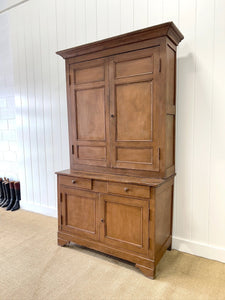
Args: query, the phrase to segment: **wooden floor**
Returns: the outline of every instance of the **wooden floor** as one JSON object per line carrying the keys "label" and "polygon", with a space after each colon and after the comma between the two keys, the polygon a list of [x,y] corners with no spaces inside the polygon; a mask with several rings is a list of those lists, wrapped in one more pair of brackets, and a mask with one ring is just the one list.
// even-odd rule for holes
{"label": "wooden floor", "polygon": [[183,300],[187,299],[202,300],[208,299],[219,300],[225,299],[225,264],[182,253],[174,250],[166,253],[159,265],[157,271],[156,279],[153,281],[143,276],[143,274],[130,263],[120,260],[74,245],[63,248],[57,246],[56,241],[57,223],[56,219],[21,210],[13,213],[0,209],[0,300],[14,300],[40,299],[44,300],[67,299],[164,299],[176,299]]}

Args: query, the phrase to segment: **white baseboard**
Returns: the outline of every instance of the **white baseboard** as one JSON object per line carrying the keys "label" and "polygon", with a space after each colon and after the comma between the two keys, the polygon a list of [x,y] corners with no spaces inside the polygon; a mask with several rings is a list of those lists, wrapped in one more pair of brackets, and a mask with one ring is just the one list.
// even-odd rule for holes
{"label": "white baseboard", "polygon": [[53,217],[57,217],[57,210],[55,208],[51,208],[38,205],[32,203],[24,202],[22,203],[20,203],[22,209],[38,213],[49,216]]}
{"label": "white baseboard", "polygon": [[195,255],[214,260],[219,261],[225,263],[225,248],[223,248],[198,242],[180,238],[178,237],[172,237],[172,248],[180,251]]}

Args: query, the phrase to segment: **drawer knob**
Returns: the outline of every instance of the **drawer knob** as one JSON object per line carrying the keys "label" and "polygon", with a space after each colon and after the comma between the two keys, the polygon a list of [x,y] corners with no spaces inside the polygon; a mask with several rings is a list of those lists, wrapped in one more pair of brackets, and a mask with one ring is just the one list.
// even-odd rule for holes
{"label": "drawer knob", "polygon": [[104,223],[104,219],[101,219],[101,222]]}
{"label": "drawer knob", "polygon": [[76,180],[72,180],[72,183],[75,184],[76,182]]}
{"label": "drawer knob", "polygon": [[129,188],[125,187],[124,190],[126,192],[130,191],[129,190]]}

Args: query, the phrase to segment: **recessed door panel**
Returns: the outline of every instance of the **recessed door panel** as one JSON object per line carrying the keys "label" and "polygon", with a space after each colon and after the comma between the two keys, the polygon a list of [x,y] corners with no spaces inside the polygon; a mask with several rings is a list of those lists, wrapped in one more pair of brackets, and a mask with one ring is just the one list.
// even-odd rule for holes
{"label": "recessed door panel", "polygon": [[106,141],[109,137],[109,129],[108,125],[109,112],[107,99],[108,91],[108,63],[107,59],[98,59],[89,61],[72,64],[69,67],[70,77],[69,114],[70,119],[69,126],[71,149],[70,155],[72,168],[75,168],[76,164],[100,166],[105,166],[109,165],[109,146]]}
{"label": "recessed door panel", "polygon": [[159,124],[160,120],[159,113],[160,109],[159,90],[159,78],[160,74],[159,65],[159,51],[158,47],[130,52],[125,54],[117,55],[111,58],[109,67],[110,89],[110,98],[111,102],[110,111],[111,116],[110,121],[111,147],[111,163],[112,167],[118,168],[144,170],[155,171],[159,171]]}
{"label": "recessed door panel", "polygon": [[152,81],[148,81],[146,82],[138,82],[126,84],[116,85],[116,122],[117,134],[116,141],[152,141],[152,102],[153,98],[152,91],[153,87]]}
{"label": "recessed door panel", "polygon": [[119,197],[110,195],[102,195],[101,204],[101,217],[103,221],[102,225],[102,229],[101,238],[105,243],[110,245],[114,247],[122,248],[128,250],[133,251],[144,254],[148,252],[148,200],[142,200],[123,197]]}
{"label": "recessed door panel", "polygon": [[105,217],[107,225],[106,227],[105,234],[106,237],[112,239],[137,246],[138,247],[142,247],[142,236],[141,232],[142,222],[142,208],[140,207],[131,206],[119,203],[111,202],[105,202],[105,213],[106,211]]}
{"label": "recessed door panel", "polygon": [[80,90],[76,91],[76,97],[75,97],[77,128],[77,140],[83,140],[105,141],[105,113],[104,92],[104,88],[97,88],[95,89]]}
{"label": "recessed door panel", "polygon": [[117,63],[116,64],[116,71],[115,69],[116,74],[116,78],[119,78],[133,76],[143,74],[153,73],[153,69],[154,67],[153,62],[153,58],[152,56],[149,56],[141,58],[136,58],[124,61],[120,61]]}
{"label": "recessed door panel", "polygon": [[97,224],[98,214],[98,198],[96,193],[83,191],[64,187],[63,189],[62,204],[62,230],[70,232],[84,237],[88,237],[94,239],[98,239],[98,228]]}
{"label": "recessed door panel", "polygon": [[83,68],[79,69],[79,68],[74,70],[74,76],[75,82],[76,84],[87,83],[95,82],[99,81],[103,81],[105,76],[104,67],[103,65],[96,66]]}

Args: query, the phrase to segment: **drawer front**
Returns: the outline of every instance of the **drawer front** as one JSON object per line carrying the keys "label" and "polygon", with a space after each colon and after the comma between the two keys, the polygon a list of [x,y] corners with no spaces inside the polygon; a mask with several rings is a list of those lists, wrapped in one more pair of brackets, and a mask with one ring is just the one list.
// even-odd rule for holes
{"label": "drawer front", "polygon": [[131,184],[117,183],[109,182],[108,185],[108,192],[110,193],[124,195],[138,197],[146,198],[150,198],[150,187]]}
{"label": "drawer front", "polygon": [[71,187],[82,188],[86,189],[90,189],[92,188],[91,179],[87,179],[83,178],[68,176],[60,176],[59,183],[60,184]]}

